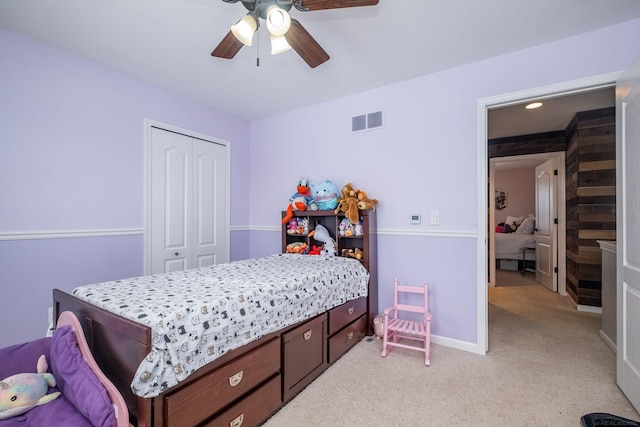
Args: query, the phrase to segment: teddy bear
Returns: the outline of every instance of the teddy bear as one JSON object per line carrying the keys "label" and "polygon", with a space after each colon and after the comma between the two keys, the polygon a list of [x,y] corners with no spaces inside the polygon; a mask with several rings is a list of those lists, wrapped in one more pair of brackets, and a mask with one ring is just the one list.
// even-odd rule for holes
{"label": "teddy bear", "polygon": [[334,213],[345,212],[345,215],[352,224],[356,224],[359,219],[358,204],[358,200],[357,195],[360,190],[354,189],[352,183],[347,183],[341,190],[342,196],[338,200],[338,205],[334,212]]}
{"label": "teddy bear", "polygon": [[342,197],[337,201],[339,202],[338,207],[335,211],[336,214],[341,211],[345,212],[345,216],[354,224],[359,223],[359,210],[366,210],[375,208],[378,202],[376,199],[370,199],[367,195],[367,193],[359,189],[355,189],[351,183],[349,183],[342,187]]}
{"label": "teddy bear", "polygon": [[344,212],[347,219],[353,224],[357,223],[359,219],[358,202],[353,196],[348,198],[340,198],[338,202],[338,206],[335,210],[335,213]]}

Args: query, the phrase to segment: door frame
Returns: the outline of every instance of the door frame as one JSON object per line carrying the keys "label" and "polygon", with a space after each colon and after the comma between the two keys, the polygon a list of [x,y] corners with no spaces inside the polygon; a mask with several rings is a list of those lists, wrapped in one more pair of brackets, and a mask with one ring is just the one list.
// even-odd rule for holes
{"label": "door frame", "polygon": [[488,110],[495,108],[521,103],[534,99],[538,100],[593,90],[599,88],[615,86],[616,82],[622,71],[599,75],[515,92],[477,99],[477,135],[476,148],[477,160],[476,164],[477,172],[477,238],[476,242],[477,264],[477,352],[485,355],[489,347],[488,320],[488,213],[487,205],[489,184],[488,179]]}
{"label": "door frame", "polygon": [[[566,177],[565,162],[566,156],[565,152],[551,152],[547,153],[541,153],[493,158],[489,159],[489,180],[490,186],[488,194],[494,194],[495,180],[495,165],[498,163],[506,163],[514,161],[531,160],[538,161],[542,163],[548,160],[553,160],[555,168],[559,171],[556,181],[555,203],[557,207],[558,227],[556,227],[557,263],[558,271],[554,278],[557,282],[557,289],[559,294],[564,296],[567,295],[566,290],[566,187],[565,183]],[[488,286],[495,286],[496,264],[495,251],[492,251],[489,261],[489,269],[490,267]],[[495,230],[495,201],[493,197],[489,197],[489,230]],[[494,233],[489,233],[488,238],[489,248],[494,247],[495,243]]]}
{"label": "door frame", "polygon": [[225,140],[154,120],[146,118],[144,120],[144,172],[144,274],[149,275],[151,271],[151,199],[152,195],[151,186],[151,160],[152,128],[155,128],[179,134],[224,146],[226,151],[226,164],[225,211],[224,237],[225,239],[223,251],[226,263],[230,260],[230,162],[230,142]]}

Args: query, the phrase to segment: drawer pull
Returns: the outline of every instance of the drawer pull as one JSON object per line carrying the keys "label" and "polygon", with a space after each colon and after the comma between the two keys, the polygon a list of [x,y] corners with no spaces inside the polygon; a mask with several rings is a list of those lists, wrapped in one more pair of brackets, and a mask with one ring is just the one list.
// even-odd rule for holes
{"label": "drawer pull", "polygon": [[229,384],[233,387],[237,386],[241,381],[243,377],[243,372],[242,370],[234,374],[228,378]]}
{"label": "drawer pull", "polygon": [[349,340],[353,339],[354,333],[353,331],[352,331],[348,333],[347,336]]}
{"label": "drawer pull", "polygon": [[354,313],[354,307],[350,307],[349,309],[348,307],[348,314],[351,315]]}
{"label": "drawer pull", "polygon": [[312,334],[312,330],[311,329],[307,331],[303,334],[305,340],[309,340],[310,339]]}
{"label": "drawer pull", "polygon": [[240,414],[239,416],[232,420],[229,424],[230,427],[239,427],[241,426],[243,422],[244,414]]}

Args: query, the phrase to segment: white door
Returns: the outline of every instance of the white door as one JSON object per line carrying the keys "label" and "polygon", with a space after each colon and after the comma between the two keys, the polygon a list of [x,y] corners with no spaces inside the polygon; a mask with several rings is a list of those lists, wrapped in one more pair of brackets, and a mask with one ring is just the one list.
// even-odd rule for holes
{"label": "white door", "polygon": [[227,261],[225,256],[226,196],[226,148],[222,145],[194,138],[193,143],[194,172],[193,177],[193,225],[192,229],[193,237],[193,260],[192,267],[204,267]]}
{"label": "white door", "polygon": [[640,158],[640,57],[631,68],[626,71],[617,83],[616,94],[616,111],[617,195],[617,297],[617,383],[636,410],[640,411],[640,238],[640,168],[637,163]]}
{"label": "white door", "polygon": [[151,160],[149,178],[150,182],[149,225],[150,274],[174,271],[226,262],[226,240],[227,208],[226,204],[227,172],[226,146],[155,127],[151,127],[150,156]]}
{"label": "white door", "polygon": [[551,290],[557,293],[557,276],[555,272],[557,256],[556,227],[555,218],[557,218],[556,206],[555,201],[556,193],[554,173],[554,160],[549,160],[536,167],[535,191],[536,195],[536,230],[535,234],[536,246],[536,280]]}

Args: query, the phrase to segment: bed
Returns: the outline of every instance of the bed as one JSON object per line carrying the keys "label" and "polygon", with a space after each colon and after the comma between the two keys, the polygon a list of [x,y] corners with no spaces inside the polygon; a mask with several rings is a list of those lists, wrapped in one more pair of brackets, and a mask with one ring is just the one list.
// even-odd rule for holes
{"label": "bed", "polygon": [[56,313],[66,310],[74,312],[82,323],[96,361],[125,398],[133,424],[138,426],[259,425],[307,385],[365,335],[372,313],[367,312],[369,274],[358,260],[340,257],[280,254],[271,256],[196,269],[78,287],[70,294],[54,289],[54,309]]}
{"label": "bed", "polygon": [[[504,224],[497,227],[495,235],[495,258],[499,263],[499,260],[518,260],[535,261],[536,257],[535,250],[535,237],[534,233],[535,225],[535,218],[531,215],[527,217],[508,217]],[[511,223],[508,230],[515,230],[507,233],[504,228]],[[533,250],[523,251],[523,248],[528,248]]]}

